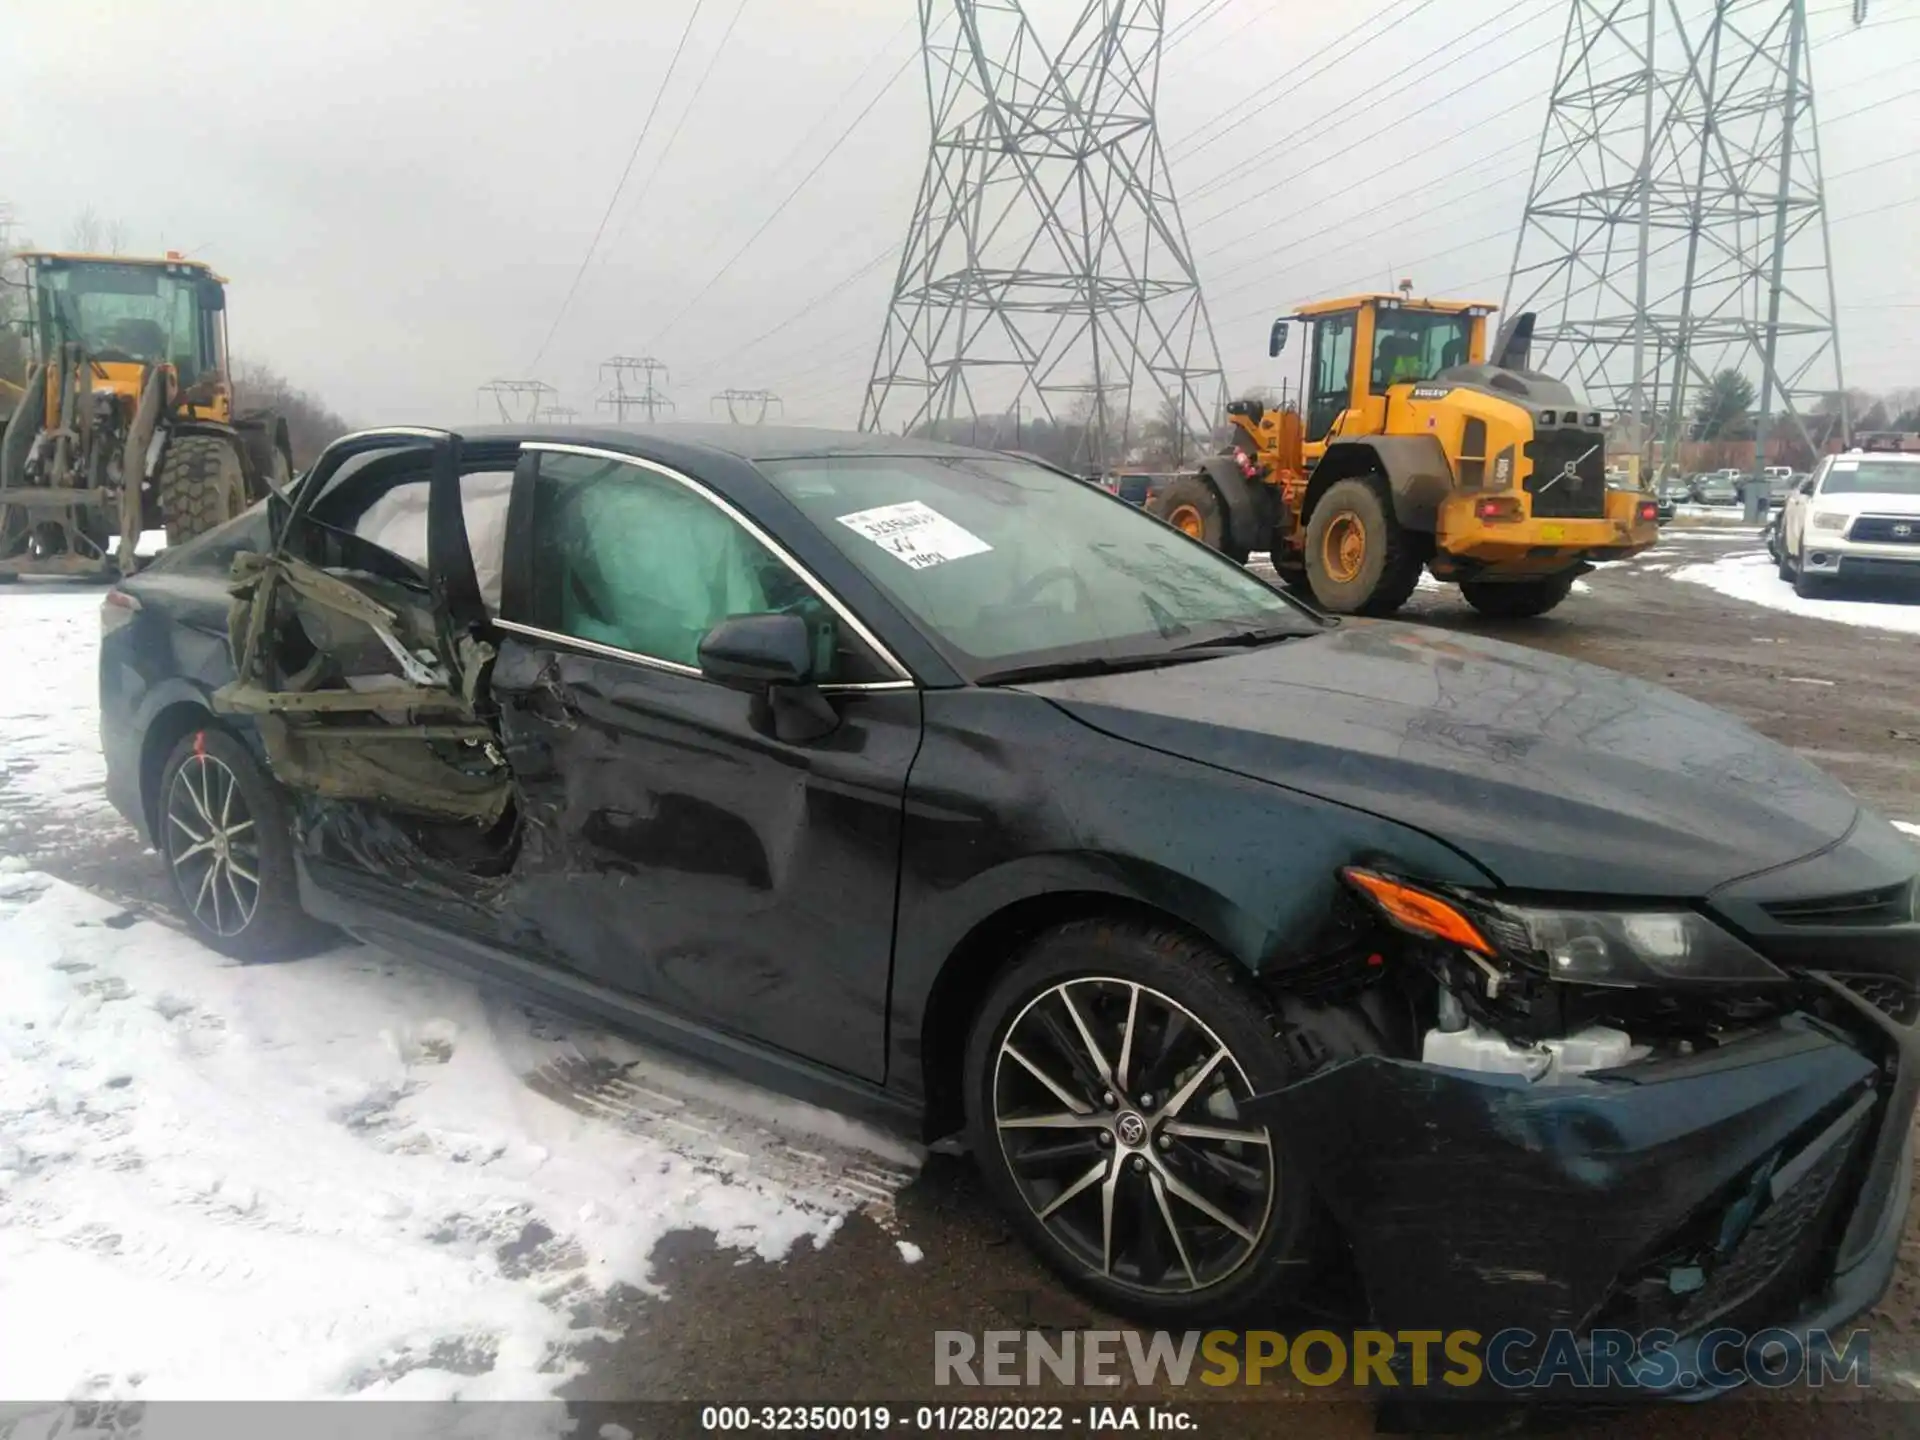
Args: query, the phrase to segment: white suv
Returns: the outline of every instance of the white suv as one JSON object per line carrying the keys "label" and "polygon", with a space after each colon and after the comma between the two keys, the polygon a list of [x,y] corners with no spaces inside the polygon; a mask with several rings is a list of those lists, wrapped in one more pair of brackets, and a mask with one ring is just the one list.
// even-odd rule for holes
{"label": "white suv", "polygon": [[1787,499],[1780,522],[1778,562],[1781,579],[1791,580],[1800,596],[1816,594],[1829,580],[1898,576],[1920,579],[1920,454],[1853,452],[1826,457]]}

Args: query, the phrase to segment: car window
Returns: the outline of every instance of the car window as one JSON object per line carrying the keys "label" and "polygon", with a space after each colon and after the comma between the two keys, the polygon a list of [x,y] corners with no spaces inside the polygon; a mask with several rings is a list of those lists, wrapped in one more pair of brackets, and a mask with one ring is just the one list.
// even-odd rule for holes
{"label": "car window", "polygon": [[1322,624],[1236,564],[1092,486],[1027,461],[956,455],[895,457],[849,456],[763,461],[759,466],[841,552],[941,642],[963,671],[976,676],[1024,666],[1078,660],[1152,657],[1252,630],[1310,634]]}
{"label": "car window", "polygon": [[1890,494],[1920,496],[1920,464],[1888,460],[1839,458],[1831,461],[1820,490],[1824,494]]}
{"label": "car window", "polygon": [[544,452],[534,484],[531,624],[544,630],[697,669],[699,643],[708,631],[728,618],[759,613],[793,613],[805,618],[814,637],[816,678],[827,683],[863,683],[896,678],[792,568],[698,490],[649,468],[597,457]]}
{"label": "car window", "polygon": [[[484,603],[491,614],[499,613],[508,507],[513,479],[512,470],[489,470],[465,474],[460,477],[461,499],[469,546]],[[352,521],[352,532],[426,571],[428,563],[427,524],[430,482],[422,478],[399,484],[384,491]]]}

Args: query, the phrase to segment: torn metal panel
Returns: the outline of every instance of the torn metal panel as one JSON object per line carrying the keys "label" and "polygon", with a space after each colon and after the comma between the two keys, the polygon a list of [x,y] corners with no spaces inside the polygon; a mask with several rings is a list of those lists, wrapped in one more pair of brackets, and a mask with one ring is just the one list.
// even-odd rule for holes
{"label": "torn metal panel", "polygon": [[216,711],[255,716],[269,765],[280,780],[297,792],[328,800],[368,802],[423,817],[491,826],[505,815],[514,797],[510,773],[478,703],[494,655],[491,647],[469,634],[448,635],[426,596],[397,581],[361,572],[331,572],[286,554],[240,554],[233,564],[229,632],[238,678],[213,696]]}

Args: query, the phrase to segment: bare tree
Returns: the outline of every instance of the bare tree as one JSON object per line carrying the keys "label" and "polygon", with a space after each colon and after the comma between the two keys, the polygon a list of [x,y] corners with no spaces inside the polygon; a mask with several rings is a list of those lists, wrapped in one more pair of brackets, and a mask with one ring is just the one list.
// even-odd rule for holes
{"label": "bare tree", "polygon": [[236,410],[271,409],[286,418],[296,471],[311,463],[329,442],[352,429],[351,424],[310,392],[299,388],[270,366],[259,361],[237,360],[233,368]]}
{"label": "bare tree", "polygon": [[66,238],[68,249],[86,253],[119,255],[125,252],[129,238],[129,227],[122,219],[103,219],[90,204],[82,210],[69,227]]}
{"label": "bare tree", "polygon": [[[28,292],[24,268],[17,259],[18,248],[13,240],[14,224],[12,208],[0,202],[0,379],[18,384],[24,380],[29,354],[26,330]],[[4,392],[0,392],[0,413],[8,408]]]}

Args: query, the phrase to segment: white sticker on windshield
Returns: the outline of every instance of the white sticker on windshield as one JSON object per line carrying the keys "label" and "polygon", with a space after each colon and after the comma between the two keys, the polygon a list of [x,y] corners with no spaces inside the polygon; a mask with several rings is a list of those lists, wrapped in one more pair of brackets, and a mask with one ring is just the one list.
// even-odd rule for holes
{"label": "white sticker on windshield", "polygon": [[915,570],[925,569],[993,549],[987,543],[922,502],[909,501],[839,516],[838,521],[864,536]]}
{"label": "white sticker on windshield", "polygon": [[1859,462],[1855,461],[1835,461],[1832,467],[1833,471],[1857,471],[1859,468]]}

